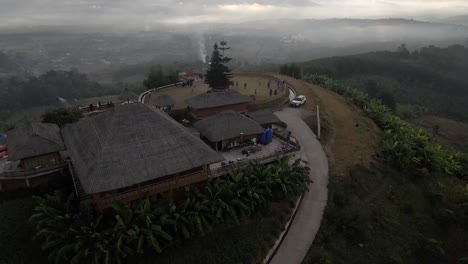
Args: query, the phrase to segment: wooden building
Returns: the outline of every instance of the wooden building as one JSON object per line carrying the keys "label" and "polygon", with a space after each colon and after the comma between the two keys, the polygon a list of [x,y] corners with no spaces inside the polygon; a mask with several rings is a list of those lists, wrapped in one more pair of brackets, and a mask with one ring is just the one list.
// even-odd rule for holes
{"label": "wooden building", "polygon": [[259,111],[255,111],[246,113],[247,118],[248,117],[260,125],[265,128],[270,128],[274,125],[280,126],[283,127],[287,127],[287,125],[278,118],[272,111],[268,110],[257,110]]}
{"label": "wooden building", "polygon": [[62,175],[61,173],[66,167],[60,152],[65,149],[60,132],[59,128],[56,124],[34,123],[28,125],[16,128],[8,133],[8,146],[9,154],[8,159],[10,162],[7,166],[3,166],[0,171],[0,190],[12,190],[20,188],[34,187],[47,182],[52,176]]}
{"label": "wooden building", "polygon": [[206,181],[210,175],[209,165],[224,160],[224,158],[170,117],[163,112],[140,103],[135,103],[117,106],[110,110],[68,126],[62,130],[63,138],[73,165],[72,171],[76,189],[79,196],[91,196],[101,210],[106,208],[116,201],[128,202],[142,198],[147,195],[151,196]]}
{"label": "wooden building", "polygon": [[236,145],[251,141],[258,138],[259,134],[264,133],[264,129],[257,123],[243,115],[234,111],[229,110],[206,118],[195,123],[194,126],[196,130],[200,132],[201,138],[211,146],[214,150],[225,150]]}
{"label": "wooden building", "polygon": [[247,107],[249,102],[254,100],[249,96],[243,95],[236,91],[232,90],[227,91],[206,93],[195,96],[186,100],[186,102],[191,110],[191,113],[195,118],[200,119],[206,118],[228,110],[231,110],[235,112],[242,113],[247,112]]}
{"label": "wooden building", "polygon": [[26,126],[20,127],[9,132],[8,133],[8,143],[9,154],[8,159],[11,161],[20,161],[19,168],[24,169],[31,169],[53,165],[63,162],[59,152],[65,149],[61,136],[59,127],[55,124],[35,123],[31,123]]}

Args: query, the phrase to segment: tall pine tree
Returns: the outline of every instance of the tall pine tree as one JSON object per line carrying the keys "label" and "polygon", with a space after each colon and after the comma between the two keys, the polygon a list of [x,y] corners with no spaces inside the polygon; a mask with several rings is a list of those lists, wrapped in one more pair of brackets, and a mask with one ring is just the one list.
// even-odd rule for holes
{"label": "tall pine tree", "polygon": [[[216,42],[213,47],[213,52],[210,61],[209,67],[206,72],[205,77],[205,83],[209,85],[213,89],[217,90],[221,90],[228,89],[232,82],[231,80],[232,76],[231,70],[226,65],[232,58],[227,57],[220,53],[220,49]],[[229,48],[226,47],[226,42],[222,42],[222,46],[223,52]]]}

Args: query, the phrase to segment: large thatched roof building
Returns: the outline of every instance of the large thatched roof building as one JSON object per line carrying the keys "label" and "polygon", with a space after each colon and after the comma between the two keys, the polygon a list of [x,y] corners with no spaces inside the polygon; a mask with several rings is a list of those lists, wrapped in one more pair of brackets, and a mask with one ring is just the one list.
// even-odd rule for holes
{"label": "large thatched roof building", "polygon": [[200,132],[202,138],[206,141],[208,141],[213,148],[219,150],[227,148],[231,143],[241,143],[255,138],[260,134],[264,132],[264,130],[259,124],[243,115],[233,111],[225,111],[218,114],[211,116],[199,121],[194,124],[195,129]]}
{"label": "large thatched roof building", "polygon": [[[223,160],[222,156],[211,149],[199,139],[191,134],[174,120],[164,113],[140,103],[118,106],[97,116],[82,120],[63,129],[62,134],[73,164],[74,169],[84,190],[88,194],[99,194],[95,198],[100,208],[108,206],[111,201],[110,199],[104,200],[106,196],[131,192],[135,194],[131,199],[136,199],[146,194],[154,194],[181,186],[177,185],[179,178],[194,172],[198,172],[196,181],[207,180],[207,169],[209,165]],[[149,189],[144,189],[151,184],[171,179],[171,184],[165,184],[163,188],[153,186]],[[184,178],[183,185],[194,183]],[[126,196],[117,199],[130,199]],[[199,173],[204,173],[201,178]]]}
{"label": "large thatched roof building", "polygon": [[249,102],[254,100],[249,96],[243,95],[236,91],[232,90],[227,91],[207,93],[198,95],[193,97],[186,100],[186,102],[191,109],[191,113],[197,118],[200,119],[208,117],[224,111],[230,110],[243,113],[247,111],[247,106]]}

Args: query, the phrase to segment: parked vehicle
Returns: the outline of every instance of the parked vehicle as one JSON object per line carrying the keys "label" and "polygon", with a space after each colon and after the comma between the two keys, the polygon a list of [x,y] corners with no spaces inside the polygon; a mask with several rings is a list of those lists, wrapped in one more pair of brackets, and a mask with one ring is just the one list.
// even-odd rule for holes
{"label": "parked vehicle", "polygon": [[306,97],[304,95],[300,95],[298,96],[292,100],[291,99],[290,106],[297,107],[304,105],[306,102]]}

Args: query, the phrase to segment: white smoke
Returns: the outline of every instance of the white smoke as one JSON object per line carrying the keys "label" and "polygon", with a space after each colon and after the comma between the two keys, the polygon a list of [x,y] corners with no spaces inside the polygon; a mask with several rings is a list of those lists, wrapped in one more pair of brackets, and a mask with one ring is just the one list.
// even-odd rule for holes
{"label": "white smoke", "polygon": [[198,54],[200,59],[203,63],[206,63],[206,58],[207,54],[206,51],[205,38],[201,35],[197,37],[198,50]]}

